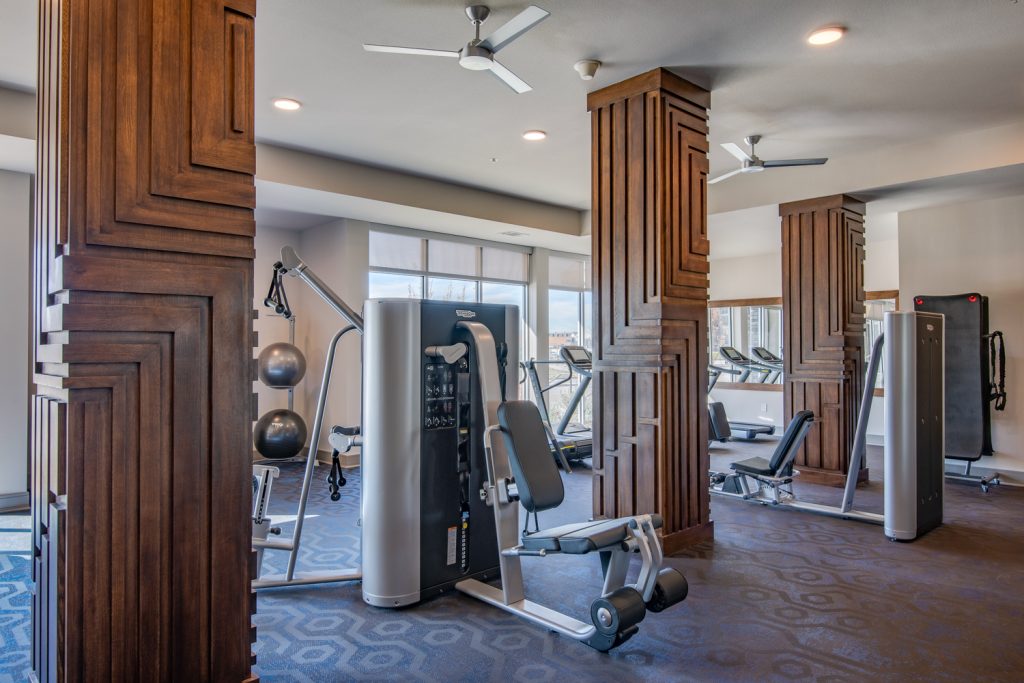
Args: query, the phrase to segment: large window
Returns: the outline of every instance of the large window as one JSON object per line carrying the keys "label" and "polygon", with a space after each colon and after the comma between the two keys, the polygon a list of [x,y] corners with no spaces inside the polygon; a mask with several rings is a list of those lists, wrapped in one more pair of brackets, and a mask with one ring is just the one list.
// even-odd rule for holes
{"label": "large window", "polygon": [[526,285],[528,280],[529,256],[525,251],[470,242],[461,242],[411,234],[380,231],[371,231],[369,237],[369,298],[407,298],[470,302],[511,304],[519,306],[520,316],[519,356],[527,358]]}
{"label": "large window", "polygon": [[[584,258],[556,256],[552,255],[549,260],[548,327],[548,359],[558,361],[560,348],[567,344],[583,346],[592,351],[592,297],[589,287],[589,264]],[[570,380],[547,393],[548,410],[552,420],[556,424],[563,416],[578,385],[580,377],[575,372]],[[578,406],[572,420],[588,427],[592,424],[592,389],[588,388]],[[556,383],[568,376],[568,368],[564,364],[556,363],[548,366],[548,384]]]}

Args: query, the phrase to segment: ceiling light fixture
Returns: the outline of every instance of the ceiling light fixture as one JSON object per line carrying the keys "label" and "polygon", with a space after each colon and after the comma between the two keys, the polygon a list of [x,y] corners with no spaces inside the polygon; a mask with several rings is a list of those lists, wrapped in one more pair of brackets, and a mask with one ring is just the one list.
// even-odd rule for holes
{"label": "ceiling light fixture", "polygon": [[821,46],[830,44],[838,41],[844,36],[846,29],[840,26],[830,26],[816,30],[809,35],[807,39],[808,43],[815,46]]}
{"label": "ceiling light fixture", "polygon": [[302,103],[294,99],[288,98],[278,98],[273,101],[274,106],[279,109],[287,111],[296,111],[302,108]]}
{"label": "ceiling light fixture", "polygon": [[539,130],[529,130],[524,132],[522,136],[525,140],[532,141],[537,141],[545,139],[547,136],[546,132]]}

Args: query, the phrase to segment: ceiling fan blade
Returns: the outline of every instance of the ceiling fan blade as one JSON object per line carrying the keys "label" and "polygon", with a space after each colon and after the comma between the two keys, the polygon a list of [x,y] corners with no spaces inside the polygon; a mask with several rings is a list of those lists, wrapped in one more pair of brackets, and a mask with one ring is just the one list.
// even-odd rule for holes
{"label": "ceiling fan blade", "polygon": [[739,160],[745,162],[752,162],[753,159],[750,155],[737,145],[733,143],[724,143],[720,146]]}
{"label": "ceiling fan blade", "polygon": [[531,5],[515,17],[497,29],[488,37],[482,41],[480,45],[495,53],[548,17],[550,13],[539,7]]}
{"label": "ceiling fan blade", "polygon": [[530,91],[532,87],[501,64],[495,60],[492,60],[491,71],[493,73],[515,91],[520,94]]}
{"label": "ceiling fan blade", "polygon": [[363,44],[364,51],[375,52],[429,56],[459,58],[459,51],[452,51],[405,47],[368,44]]}
{"label": "ceiling fan blade", "polygon": [[733,176],[739,174],[743,173],[743,169],[741,168],[716,177],[708,180],[708,184],[714,184]]}
{"label": "ceiling fan blade", "polygon": [[764,168],[768,168],[798,166],[821,165],[825,164],[828,160],[828,158],[808,158],[804,159],[763,161]]}

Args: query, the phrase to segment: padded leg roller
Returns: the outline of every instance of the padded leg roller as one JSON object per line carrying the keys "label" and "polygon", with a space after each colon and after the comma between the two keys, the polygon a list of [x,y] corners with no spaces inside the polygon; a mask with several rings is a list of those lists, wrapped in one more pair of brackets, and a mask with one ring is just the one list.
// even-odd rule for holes
{"label": "padded leg roller", "polygon": [[739,483],[739,477],[736,475],[727,475],[724,480],[721,490],[726,493],[742,494],[742,490]]}
{"label": "padded leg roller", "polygon": [[597,599],[591,605],[592,620],[597,631],[595,635],[585,642],[599,651],[607,651],[623,643],[639,631],[636,625],[642,620],[647,612],[642,596],[633,587],[622,587],[608,595]]}
{"label": "padded leg roller", "polygon": [[652,612],[658,613],[684,600],[688,594],[688,584],[686,578],[676,569],[666,567],[661,569],[658,574],[655,589],[650,600],[646,604],[646,608]]}

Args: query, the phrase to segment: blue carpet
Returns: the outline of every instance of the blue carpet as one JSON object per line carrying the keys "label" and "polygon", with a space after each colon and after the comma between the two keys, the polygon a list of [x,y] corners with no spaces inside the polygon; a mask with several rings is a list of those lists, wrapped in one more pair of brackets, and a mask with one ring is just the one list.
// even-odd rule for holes
{"label": "blue carpet", "polygon": [[[260,591],[258,605],[257,671],[265,682],[385,680],[418,681],[779,681],[1021,681],[1024,668],[1024,534],[1024,491],[1002,487],[984,495],[977,486],[946,486],[946,525],[909,545],[888,542],[879,527],[785,510],[773,511],[738,501],[713,499],[716,538],[666,561],[686,574],[691,587],[688,601],[662,614],[649,614],[632,640],[607,655],[543,630],[461,594],[452,593],[404,610],[377,609],[362,604],[358,585],[339,584]],[[307,522],[300,568],[343,568],[358,561],[358,473],[352,473],[341,502],[332,504],[318,475],[307,511],[318,516]],[[600,592],[601,578],[596,557],[562,556],[524,559],[526,590],[531,599],[579,618],[586,618],[590,600]],[[542,527],[585,518],[590,514],[590,471],[581,468],[564,478],[567,494],[563,507],[541,514]],[[301,468],[284,464],[271,507],[272,516],[294,514]],[[774,442],[714,448],[713,465],[723,467],[733,460],[770,453]],[[842,490],[804,484],[798,493],[805,499],[836,504]],[[859,509],[881,510],[881,483],[874,482],[857,493]],[[264,570],[279,569],[285,557],[267,555]],[[879,450],[871,449],[872,475],[881,473]]]}
{"label": "blue carpet", "polygon": [[31,564],[27,555],[0,554],[0,683],[21,683],[26,680],[30,664],[31,630]]}

